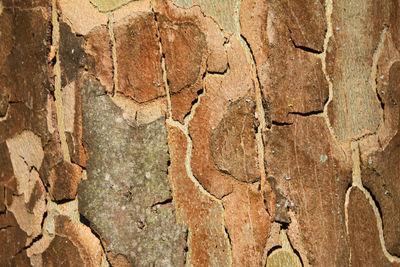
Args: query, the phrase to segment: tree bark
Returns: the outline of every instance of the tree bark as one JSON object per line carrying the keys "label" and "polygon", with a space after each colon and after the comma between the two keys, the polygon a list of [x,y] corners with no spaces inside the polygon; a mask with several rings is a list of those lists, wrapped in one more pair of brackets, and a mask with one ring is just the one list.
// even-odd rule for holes
{"label": "tree bark", "polygon": [[344,266],[400,266],[400,2],[396,0],[367,1],[325,0],[310,1],[300,0],[139,0],[0,0],[0,266]]}

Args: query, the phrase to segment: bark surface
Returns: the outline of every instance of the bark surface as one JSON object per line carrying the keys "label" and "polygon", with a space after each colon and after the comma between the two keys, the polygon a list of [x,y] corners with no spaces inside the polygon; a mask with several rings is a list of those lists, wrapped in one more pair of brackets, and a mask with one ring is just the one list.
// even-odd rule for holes
{"label": "bark surface", "polygon": [[0,0],[0,245],[0,266],[266,266],[270,267],[331,266],[400,266],[400,2],[396,0],[316,0],[137,0]]}

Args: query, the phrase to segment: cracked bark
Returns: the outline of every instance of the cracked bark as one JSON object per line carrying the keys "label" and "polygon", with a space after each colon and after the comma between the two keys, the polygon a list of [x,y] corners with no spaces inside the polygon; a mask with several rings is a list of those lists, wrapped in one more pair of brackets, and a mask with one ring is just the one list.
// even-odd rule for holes
{"label": "cracked bark", "polygon": [[400,262],[400,237],[399,158],[400,96],[399,5],[396,0],[373,1],[299,0],[277,1],[247,0],[196,1],[192,0],[84,0],[48,0],[22,1],[0,0],[0,186],[0,244],[0,266],[210,266],[398,266]]}

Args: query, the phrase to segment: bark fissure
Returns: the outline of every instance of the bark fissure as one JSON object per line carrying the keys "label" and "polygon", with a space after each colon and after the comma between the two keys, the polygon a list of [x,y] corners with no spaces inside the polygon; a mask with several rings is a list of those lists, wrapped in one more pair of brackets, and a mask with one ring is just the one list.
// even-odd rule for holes
{"label": "bark fissure", "polygon": [[157,202],[151,205],[152,208],[157,206],[161,206],[171,204],[173,202],[173,198],[171,197],[169,198],[168,198],[162,201]]}
{"label": "bark fissure", "polygon": [[[172,118],[172,108],[171,97],[167,75],[167,67],[165,61],[165,55],[163,51],[162,41],[156,12],[153,10],[154,18],[157,36],[157,39],[159,43],[159,48],[161,56],[162,55],[161,59],[162,73],[164,85],[166,92],[168,108],[168,114],[167,123],[180,129],[187,139],[188,144],[187,147],[185,164],[188,176],[200,187],[202,191],[216,200],[220,203],[220,200],[205,189],[198,180],[194,176],[191,167],[191,155],[193,146],[192,145],[192,139],[189,132],[189,125],[194,116],[196,108],[200,105],[201,96],[205,95],[206,91],[204,87],[198,91],[198,95],[196,99],[192,105],[190,110],[186,116],[185,115],[184,124],[182,124]],[[203,75],[203,82],[205,78],[205,75]]]}
{"label": "bark fissure", "polygon": [[54,92],[57,120],[57,128],[60,139],[61,147],[63,155],[64,161],[71,162],[68,146],[65,133],[64,112],[64,108],[62,95],[61,80],[61,67],[59,53],[60,32],[59,21],[59,16],[57,8],[57,0],[52,0],[52,46],[55,50],[55,63],[53,68],[54,78]]}
{"label": "bark fissure", "polygon": [[100,235],[95,231],[91,225],[91,223],[85,216],[80,213],[79,214],[79,222],[88,227],[93,235],[99,240],[100,245],[102,249],[103,255],[109,267],[113,267],[106,253],[107,251],[102,239]]}
{"label": "bark fissure", "polygon": [[154,18],[154,22],[156,30],[156,37],[158,41],[159,49],[159,51],[161,55],[161,63],[160,61],[162,71],[162,75],[164,86],[166,92],[168,111],[168,118],[172,120],[172,110],[171,97],[168,79],[167,76],[167,69],[165,59],[165,55],[163,51],[162,39],[161,38],[158,17],[156,13],[152,7],[152,10]]}
{"label": "bark fissure", "polygon": [[111,12],[109,13],[108,14],[108,27],[109,35],[111,42],[110,41],[111,49],[111,55],[113,64],[112,66],[113,86],[112,96],[114,97],[119,91],[118,70],[117,50],[116,45],[116,41],[114,31],[114,16],[112,12]]}
{"label": "bark fissure", "polygon": [[[50,78],[54,86],[54,91],[49,90],[49,94],[54,98],[55,112],[57,122],[56,129],[57,139],[61,146],[62,160],[68,163],[72,162],[67,141],[65,126],[65,110],[61,80],[63,73],[61,72],[60,49],[60,17],[57,0],[51,0],[51,31],[50,48],[48,52],[48,61],[50,62],[49,71],[55,76]],[[78,213],[77,209],[73,210],[64,207],[77,205],[78,198],[70,199],[53,200],[50,196],[48,185],[44,182],[44,187],[46,191],[45,205],[46,209],[41,220],[41,233],[37,236],[26,246],[18,253],[21,253],[25,250],[29,251],[33,249],[34,251],[46,249],[43,244],[39,244],[42,239],[51,239],[60,234],[55,231],[55,216],[65,215],[73,222]],[[93,235],[98,239],[101,246],[102,257],[106,257],[105,250],[99,236]],[[36,166],[29,166],[25,159],[23,159],[25,163],[30,169],[30,171],[35,170],[39,175],[39,171]]]}
{"label": "bark fissure", "polygon": [[[299,266],[303,267],[304,265],[303,261],[299,252],[293,248],[293,246],[289,238],[287,232],[287,228],[281,225],[279,233],[280,245],[273,246],[267,251],[266,266],[271,266],[269,267],[276,266]],[[268,264],[270,260],[274,264]]]}
{"label": "bark fissure", "polygon": [[303,117],[307,117],[315,115],[319,115],[323,114],[323,110],[315,110],[317,111],[301,112],[289,112],[288,114],[301,116]]}
{"label": "bark fissure", "polygon": [[123,91],[118,91],[116,94],[117,97],[119,97],[127,99],[137,105],[145,105],[149,104],[154,103],[166,97],[165,95],[163,96],[158,96],[150,100],[144,101],[142,102],[135,99],[131,96],[125,92]]}
{"label": "bark fissure", "polygon": [[323,52],[318,55],[321,60],[322,67],[322,71],[328,84],[329,91],[329,95],[328,99],[325,104],[322,115],[325,119],[326,124],[332,136],[336,141],[336,137],[332,126],[329,119],[328,112],[328,108],[333,98],[333,84],[331,80],[327,71],[326,60],[329,44],[330,39],[333,35],[333,28],[331,19],[333,8],[333,0],[325,0],[325,17],[327,25],[327,30],[325,34],[324,42],[323,47]]}
{"label": "bark fissure", "polygon": [[[347,189],[345,197],[345,222],[347,235],[349,235],[349,228],[348,224],[349,212],[350,193],[353,188],[358,188],[363,193],[365,197],[368,201],[374,213],[381,246],[383,252],[385,256],[390,262],[400,263],[400,257],[390,254],[386,247],[383,232],[383,226],[382,213],[379,204],[369,190],[363,186],[362,179],[360,155],[359,142],[351,142],[352,155],[353,166],[352,177],[353,177],[351,186]],[[351,263],[352,258],[350,249],[350,255],[349,262]]]}
{"label": "bark fissure", "polygon": [[226,226],[225,225],[225,229],[224,227],[226,235],[228,239],[228,244],[231,251],[232,249],[232,242],[231,238],[229,234],[229,232]]}
{"label": "bark fissure", "polygon": [[[246,38],[242,35],[240,35],[240,39],[243,43],[244,49],[252,71],[252,76],[253,84],[255,89],[256,107],[256,118],[258,118],[259,124],[257,128],[256,135],[256,139],[258,155],[258,161],[260,173],[261,181],[261,191],[264,192],[268,190],[264,187],[267,186],[266,180],[265,159],[264,150],[265,152],[264,141],[265,143],[264,136],[267,130],[266,116],[266,112],[264,108],[263,97],[261,88],[262,88],[254,55],[250,45]],[[264,200],[264,193],[261,194]],[[269,213],[267,205],[266,207],[267,212]]]}
{"label": "bark fissure", "polygon": [[377,102],[380,104],[380,114],[381,118],[377,128],[374,133],[375,135],[381,127],[384,122],[385,118],[384,117],[384,104],[381,97],[380,96],[378,90],[378,84],[377,80],[378,80],[377,74],[378,68],[378,62],[383,49],[384,42],[386,38],[389,27],[388,25],[384,24],[382,29],[380,33],[380,36],[379,41],[374,51],[372,58],[372,63],[370,79],[370,83],[376,97]]}
{"label": "bark fissure", "polygon": [[316,50],[310,47],[305,46],[297,45],[292,36],[292,33],[288,25],[287,26],[289,32],[290,40],[294,47],[294,48],[299,49],[307,53],[310,53],[315,55],[319,55],[323,53],[323,51]]}
{"label": "bark fissure", "polygon": [[294,124],[290,122],[282,122],[273,120],[271,121],[272,125],[277,126],[289,126]]}
{"label": "bark fissure", "polygon": [[7,226],[0,227],[0,231],[5,230],[14,226],[10,225],[5,225]]}
{"label": "bark fissure", "polygon": [[[192,151],[193,149],[192,138],[189,131],[189,125],[195,114],[197,108],[201,102],[201,98],[206,94],[206,90],[204,81],[207,74],[207,69],[202,76],[203,85],[201,89],[198,91],[196,100],[194,100],[192,104],[189,112],[185,115],[183,125],[178,121],[174,120],[172,114],[172,107],[171,96],[167,74],[167,69],[160,31],[157,13],[152,6],[152,11],[154,16],[154,22],[156,30],[156,36],[158,41],[159,47],[159,51],[161,55],[161,65],[163,81],[167,100],[168,114],[166,122],[170,125],[178,128],[183,134],[186,138],[187,142],[187,145],[184,164],[185,164],[186,173],[192,182],[198,187],[201,192],[212,199],[217,202],[220,207],[225,211],[221,200],[211,193],[205,189],[198,179],[194,176],[191,165]],[[189,249],[187,254],[186,261],[189,262],[191,255],[191,250]],[[232,256],[231,247],[229,247],[230,262],[232,262]],[[225,226],[225,214],[224,217],[224,228]],[[190,249],[190,239],[188,243]],[[230,237],[226,236],[227,240]],[[150,2],[151,6],[153,4]]]}

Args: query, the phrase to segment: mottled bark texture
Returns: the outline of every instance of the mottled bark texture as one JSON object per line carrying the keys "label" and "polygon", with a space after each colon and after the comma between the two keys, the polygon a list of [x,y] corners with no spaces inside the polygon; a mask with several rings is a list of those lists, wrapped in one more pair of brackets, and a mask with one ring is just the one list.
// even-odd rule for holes
{"label": "mottled bark texture", "polygon": [[299,267],[304,266],[400,266],[400,1],[394,0],[126,0],[0,0],[0,266],[217,266]]}

